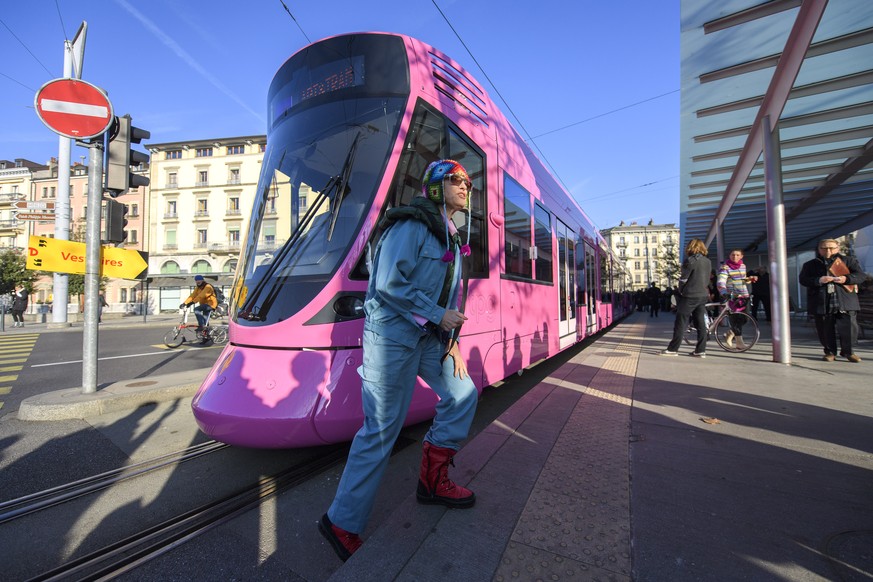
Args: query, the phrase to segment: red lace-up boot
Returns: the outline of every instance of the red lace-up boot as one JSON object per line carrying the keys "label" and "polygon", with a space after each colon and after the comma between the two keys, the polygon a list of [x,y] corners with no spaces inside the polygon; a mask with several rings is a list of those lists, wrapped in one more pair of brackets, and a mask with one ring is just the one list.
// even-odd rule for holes
{"label": "red lace-up boot", "polygon": [[457,451],[449,448],[438,447],[426,441],[423,446],[423,452],[419,483],[417,489],[417,499],[419,503],[428,504],[441,504],[451,508],[468,508],[473,506],[475,502],[475,494],[471,491],[454,483],[448,476],[448,465],[454,466],[453,458]]}
{"label": "red lace-up boot", "polygon": [[350,558],[352,554],[360,548],[363,542],[358,535],[347,531],[333,524],[325,513],[318,524],[319,531],[325,537],[339,557],[344,562]]}

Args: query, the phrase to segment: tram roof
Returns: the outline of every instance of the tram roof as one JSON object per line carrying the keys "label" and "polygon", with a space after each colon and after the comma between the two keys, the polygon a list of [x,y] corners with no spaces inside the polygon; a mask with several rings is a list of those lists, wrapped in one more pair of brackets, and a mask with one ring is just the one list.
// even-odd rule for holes
{"label": "tram roof", "polygon": [[699,237],[713,248],[719,222],[723,225],[723,249],[742,248],[749,252],[767,252],[767,232],[762,121],[768,114],[772,125],[778,118],[787,251],[811,250],[819,239],[844,235],[873,223],[873,2],[866,0],[721,0],[682,0],[681,9],[681,230],[684,241]]}

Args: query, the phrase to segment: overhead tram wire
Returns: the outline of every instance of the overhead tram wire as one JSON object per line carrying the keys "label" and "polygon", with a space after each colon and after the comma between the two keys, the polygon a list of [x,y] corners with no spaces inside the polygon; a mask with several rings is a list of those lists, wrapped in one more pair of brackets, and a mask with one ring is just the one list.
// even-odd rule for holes
{"label": "overhead tram wire", "polygon": [[564,182],[543,152],[530,136],[530,133],[512,109],[508,102],[503,96],[495,84],[490,78],[484,68],[478,61],[461,36],[454,27],[436,2],[436,0],[432,0],[433,4],[474,62],[478,66],[482,73],[506,107],[509,112],[516,121],[521,129],[528,136],[527,140],[536,148],[543,160],[551,170],[553,174],[569,193],[570,190]]}
{"label": "overhead tram wire", "polygon": [[55,0],[55,2],[62,30],[65,39],[69,38],[66,32],[66,31],[63,19],[60,8],[58,2],[58,0]]}
{"label": "overhead tram wire", "polygon": [[27,89],[33,93],[36,93],[36,90],[28,86],[14,78],[4,73],[0,72],[0,76],[2,76],[20,85],[26,89]]}
{"label": "overhead tram wire", "polygon": [[50,76],[52,75],[51,71],[43,64],[25,44],[11,29],[0,17],[0,22],[25,49],[43,68]]}
{"label": "overhead tram wire", "polygon": [[621,111],[634,107],[638,105],[664,97],[681,91],[678,89],[633,103],[620,108],[605,112],[586,119],[575,122],[546,132],[530,138],[532,140],[578,125]]}
{"label": "overhead tram wire", "polygon": [[299,23],[293,15],[283,0],[279,0],[285,10],[295,23],[298,27],[300,31],[306,39],[308,44],[312,42]]}

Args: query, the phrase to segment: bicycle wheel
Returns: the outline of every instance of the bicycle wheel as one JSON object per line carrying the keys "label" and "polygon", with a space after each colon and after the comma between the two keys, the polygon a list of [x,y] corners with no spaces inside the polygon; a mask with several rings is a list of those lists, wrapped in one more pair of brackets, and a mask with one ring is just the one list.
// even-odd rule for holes
{"label": "bicycle wheel", "polygon": [[175,348],[179,346],[183,343],[184,339],[184,335],[179,327],[174,327],[173,329],[166,333],[163,339],[165,345],[171,348]]}
{"label": "bicycle wheel", "polygon": [[696,346],[697,340],[697,330],[693,322],[688,325],[683,336],[683,340],[686,345],[692,346]]}
{"label": "bicycle wheel", "polygon": [[226,329],[222,327],[217,327],[212,329],[211,333],[211,337],[212,341],[216,344],[224,344],[228,338],[228,334]]}
{"label": "bicycle wheel", "polygon": [[761,335],[756,321],[748,314],[744,312],[724,314],[718,322],[716,340],[724,350],[736,353],[744,352],[754,347]]}

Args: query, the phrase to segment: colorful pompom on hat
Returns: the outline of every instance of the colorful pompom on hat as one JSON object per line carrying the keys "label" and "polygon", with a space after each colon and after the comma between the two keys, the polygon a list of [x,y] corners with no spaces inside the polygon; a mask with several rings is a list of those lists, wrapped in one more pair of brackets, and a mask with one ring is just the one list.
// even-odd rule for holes
{"label": "colorful pompom on hat", "polygon": [[[436,203],[440,204],[444,204],[444,187],[443,183],[445,179],[454,176],[459,176],[470,182],[469,176],[463,166],[456,161],[448,159],[433,162],[429,164],[424,174],[422,182],[422,190],[426,197]],[[469,195],[467,204],[469,205]]]}

